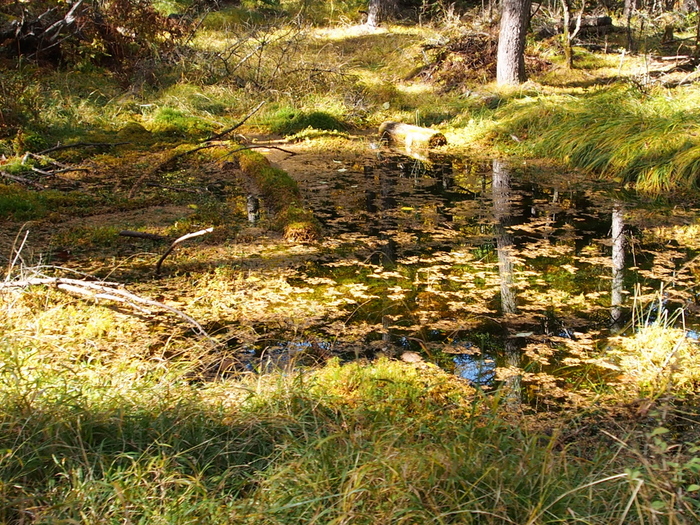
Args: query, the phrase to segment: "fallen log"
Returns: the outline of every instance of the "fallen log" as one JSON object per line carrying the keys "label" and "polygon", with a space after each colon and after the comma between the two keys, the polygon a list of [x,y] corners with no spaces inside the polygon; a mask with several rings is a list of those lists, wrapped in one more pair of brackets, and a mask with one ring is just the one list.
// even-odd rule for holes
{"label": "fallen log", "polygon": [[385,121],[379,128],[380,139],[387,142],[390,145],[402,146],[409,150],[413,148],[431,148],[447,144],[447,140],[443,134],[433,129],[390,121]]}

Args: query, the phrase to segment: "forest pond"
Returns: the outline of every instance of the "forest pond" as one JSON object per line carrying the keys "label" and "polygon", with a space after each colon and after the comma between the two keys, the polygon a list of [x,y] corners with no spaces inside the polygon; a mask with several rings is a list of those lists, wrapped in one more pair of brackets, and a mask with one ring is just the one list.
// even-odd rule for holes
{"label": "forest pond", "polygon": [[576,363],[571,356],[600,351],[611,334],[629,332],[635,323],[678,312],[675,318],[694,334],[698,237],[693,225],[700,211],[691,204],[652,201],[573,173],[556,173],[535,163],[468,160],[450,157],[416,158],[378,149],[369,157],[311,163],[302,173],[290,173],[298,179],[305,199],[323,225],[324,240],[314,256],[304,260],[286,280],[310,297],[323,298],[334,305],[334,314],[311,319],[292,337],[267,328],[266,338],[246,348],[253,360],[261,357],[276,365],[288,362],[290,355],[331,354],[347,359],[385,354],[393,357],[432,362],[478,384],[492,383],[496,368],[538,366],[538,370],[556,372]]}

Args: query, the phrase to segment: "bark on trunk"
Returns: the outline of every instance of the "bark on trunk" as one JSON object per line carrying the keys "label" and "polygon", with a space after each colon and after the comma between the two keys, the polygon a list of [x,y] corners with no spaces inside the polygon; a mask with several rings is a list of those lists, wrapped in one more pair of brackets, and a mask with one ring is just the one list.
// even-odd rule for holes
{"label": "bark on trunk", "polygon": [[377,27],[379,23],[392,16],[396,8],[396,0],[369,0],[366,25],[373,28]]}
{"label": "bark on trunk", "polygon": [[523,82],[527,79],[525,70],[524,53],[526,31],[529,23],[531,0],[502,0],[502,12],[499,36],[497,64],[497,83],[501,85],[516,85]]}

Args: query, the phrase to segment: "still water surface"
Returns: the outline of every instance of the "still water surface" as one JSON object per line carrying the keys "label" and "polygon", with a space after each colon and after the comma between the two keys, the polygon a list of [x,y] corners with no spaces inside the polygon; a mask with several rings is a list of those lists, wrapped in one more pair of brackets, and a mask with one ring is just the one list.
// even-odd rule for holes
{"label": "still water surface", "polygon": [[683,226],[695,223],[700,212],[691,204],[651,202],[575,174],[555,174],[540,167],[494,161],[485,162],[451,158],[417,159],[386,152],[360,162],[329,161],[323,171],[300,176],[305,199],[323,225],[326,240],[322,255],[299,270],[294,284],[344,286],[352,298],[343,307],[342,321],[311,327],[313,342],[280,343],[277,347],[282,353],[314,346],[350,358],[384,353],[398,357],[409,351],[482,385],[493,381],[496,367],[527,367],[533,354],[544,354],[551,369],[565,368],[567,352],[579,343],[590,349],[601,348],[609,334],[630,331],[632,311],[655,317],[653,309],[684,310],[683,320],[690,331],[695,323],[698,240],[682,238]]}

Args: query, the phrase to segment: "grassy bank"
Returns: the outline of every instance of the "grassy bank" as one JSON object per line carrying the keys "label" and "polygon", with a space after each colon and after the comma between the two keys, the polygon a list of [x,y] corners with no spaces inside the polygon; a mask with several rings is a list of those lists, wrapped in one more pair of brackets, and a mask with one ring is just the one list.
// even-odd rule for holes
{"label": "grassy bank", "polygon": [[698,103],[700,99],[696,89],[674,91],[659,89],[642,92],[631,86],[620,86],[582,95],[531,97],[512,103],[495,113],[496,126],[505,144],[514,136],[522,142],[511,151],[530,156],[555,158],[568,164],[637,188],[642,191],[656,194],[674,190],[696,189],[700,172],[700,145],[698,141]]}
{"label": "grassy bank", "polygon": [[[617,359],[628,378],[596,393],[582,389],[542,405],[554,408],[537,412],[525,405],[515,410],[508,392],[484,392],[432,365],[382,359],[341,364],[336,358],[310,369],[294,358],[262,373],[226,373],[219,354],[184,333],[157,331],[136,316],[91,304],[76,303],[50,288],[4,292],[0,346],[0,520],[6,523],[273,523],[532,523],[695,523],[699,519],[697,494],[700,482],[696,418],[691,395],[697,377],[688,369],[696,358],[682,333],[674,335],[683,347],[653,326],[621,344]],[[677,354],[676,368],[664,370],[670,353]],[[653,347],[646,360],[633,359]],[[544,389],[538,396],[562,396]]]}

